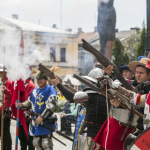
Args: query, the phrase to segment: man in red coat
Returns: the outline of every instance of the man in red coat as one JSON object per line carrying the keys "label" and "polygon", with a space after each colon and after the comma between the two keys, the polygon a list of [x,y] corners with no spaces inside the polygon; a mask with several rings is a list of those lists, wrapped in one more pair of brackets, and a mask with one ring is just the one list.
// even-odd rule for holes
{"label": "man in red coat", "polygon": [[[32,143],[33,139],[33,136],[29,136],[28,134],[29,138],[29,140],[27,137],[22,124],[19,123],[19,138],[20,142],[21,150],[27,150],[27,146],[28,146],[28,150],[35,150],[35,149]],[[30,94],[35,87],[34,82],[33,84],[32,80],[30,76],[25,82],[24,85],[26,89],[25,94],[25,101],[27,100],[30,95]],[[6,87],[4,87],[5,94],[12,98],[12,94],[11,90]],[[24,111],[24,112],[26,119],[27,128],[29,129],[29,116],[27,111]],[[28,65],[26,65],[27,69],[30,69],[31,71],[31,67]]]}
{"label": "man in red coat", "polygon": [[[4,99],[4,127],[3,132],[4,130],[3,137],[3,150],[11,150],[12,141],[10,131],[10,124],[11,112],[10,108],[11,104],[11,98],[5,94]],[[7,78],[7,71],[5,67],[4,70],[4,78],[3,75],[3,64],[0,64],[0,76],[1,80],[0,82],[0,86],[2,86],[3,82],[4,79],[4,84],[6,88],[10,90],[11,89],[12,81]],[[0,90],[0,118],[1,118],[2,106],[1,99],[2,101],[2,93]],[[0,120],[0,129],[1,127],[1,119]]]}

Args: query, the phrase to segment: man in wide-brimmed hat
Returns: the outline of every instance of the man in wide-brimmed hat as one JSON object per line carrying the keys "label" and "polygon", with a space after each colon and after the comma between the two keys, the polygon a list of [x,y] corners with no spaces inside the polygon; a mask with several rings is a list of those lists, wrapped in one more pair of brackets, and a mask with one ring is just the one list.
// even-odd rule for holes
{"label": "man in wide-brimmed hat", "polygon": [[[138,83],[146,82],[146,83],[150,84],[150,83],[145,81],[148,81],[150,78],[150,59],[148,58],[142,58],[139,62],[135,61],[130,62],[129,64],[129,68],[134,72],[135,72],[136,78]],[[145,95],[142,95],[134,93],[134,95],[131,99],[130,102],[134,104],[135,105],[136,105],[142,102],[145,102],[145,109],[142,113],[144,114],[144,122],[143,119],[140,118],[136,121],[139,122],[142,124],[142,129],[144,125],[145,130],[146,128],[147,130],[150,126],[150,123],[146,120],[149,120],[150,118],[150,94],[149,92],[150,88],[149,88],[150,86],[147,86],[147,90],[144,90],[145,94],[144,92]],[[121,103],[122,102],[118,99],[116,98],[112,100],[110,100],[111,104],[115,106],[115,107],[119,107]],[[138,148],[136,149],[139,149],[139,146],[137,146]],[[131,149],[133,148],[134,150],[133,146]],[[143,128],[142,130],[144,130]],[[143,149],[145,149],[144,147]],[[129,145],[128,146],[129,148]]]}
{"label": "man in wide-brimmed hat", "polygon": [[[132,127],[125,130],[126,128],[126,126],[124,122],[119,123],[117,120],[120,120],[117,118],[121,117],[125,118],[128,120],[129,120],[128,115],[128,109],[127,112],[122,116],[118,114],[121,114],[121,110],[123,113],[125,110],[119,107],[120,108],[113,108],[112,117],[109,118],[109,135],[107,141],[107,146],[106,144],[107,150],[123,150],[123,145],[125,140],[129,133],[131,133],[133,129]],[[146,58],[142,58],[139,62],[137,61],[133,61],[128,64],[129,69],[134,73],[135,73],[135,78],[136,78],[132,84],[132,85],[136,86],[140,83],[148,81],[150,78],[150,59]],[[95,139],[96,142],[103,147],[105,147],[105,139],[107,132],[107,121],[103,126],[99,132],[99,133]],[[104,68],[105,73],[111,74],[113,67],[111,66]],[[143,129],[143,123],[142,119],[139,119],[138,122],[138,126],[137,128],[141,130]],[[114,100],[110,100],[111,104],[115,106],[120,103],[117,101],[119,100],[112,99]],[[123,137],[122,139],[123,135],[125,135],[124,138]],[[115,114],[117,115],[115,117],[114,113]],[[117,112],[119,113],[115,113],[116,112]],[[127,131],[126,133],[124,132]],[[114,139],[116,140],[111,140]],[[124,125],[121,125],[122,124]],[[102,137],[104,138],[101,138]]]}
{"label": "man in wide-brimmed hat", "polygon": [[143,58],[138,62],[139,61],[134,61],[130,62],[128,66],[129,66],[130,70],[135,73],[135,78],[136,76],[137,83],[140,83],[148,81],[150,78],[150,59],[148,58]]}

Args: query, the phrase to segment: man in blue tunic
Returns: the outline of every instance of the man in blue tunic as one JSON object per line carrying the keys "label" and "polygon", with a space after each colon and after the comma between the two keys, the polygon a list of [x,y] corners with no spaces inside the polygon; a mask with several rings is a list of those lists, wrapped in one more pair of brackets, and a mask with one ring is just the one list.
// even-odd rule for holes
{"label": "man in blue tunic", "polygon": [[[48,118],[52,118],[53,114],[53,112],[58,101],[58,97],[56,92],[54,88],[48,85],[48,78],[45,74],[41,75],[41,71],[37,76],[37,81],[38,87],[35,88],[31,93],[28,99],[28,100],[23,103],[20,103],[20,108],[31,109],[33,113],[38,113],[39,115],[38,117],[34,116],[33,115],[34,121],[33,119],[31,124],[30,122],[29,133],[29,134],[34,136],[33,141],[33,143],[34,147],[38,150],[42,150],[42,148],[45,150],[53,150],[52,136],[52,132],[46,128],[41,125],[40,126],[41,122],[43,122],[49,125],[54,128],[56,128],[56,126],[55,122],[51,123],[50,124]],[[17,102],[16,105],[17,107]]]}

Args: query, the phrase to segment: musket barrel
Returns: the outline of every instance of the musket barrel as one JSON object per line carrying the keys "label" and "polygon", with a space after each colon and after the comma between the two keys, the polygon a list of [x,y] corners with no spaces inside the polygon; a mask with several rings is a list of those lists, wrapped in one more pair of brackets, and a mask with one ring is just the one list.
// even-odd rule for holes
{"label": "musket barrel", "polygon": [[[42,121],[41,125],[53,132],[55,132],[60,135],[64,137],[73,142],[73,139],[62,133],[58,131],[54,128],[43,122]],[[39,114],[34,112],[31,112],[31,116],[34,115],[37,117],[39,116]],[[34,117],[30,117],[30,119],[36,120],[32,118]]]}
{"label": "musket barrel", "polygon": [[50,130],[54,132],[55,132],[60,135],[73,142],[73,139],[62,133],[58,131],[54,128],[43,122],[42,121],[41,125]]}
{"label": "musket barrel", "polygon": [[75,74],[73,74],[73,77],[77,79],[81,82],[88,86],[99,93],[100,93],[100,89],[93,84],[81,77]]}

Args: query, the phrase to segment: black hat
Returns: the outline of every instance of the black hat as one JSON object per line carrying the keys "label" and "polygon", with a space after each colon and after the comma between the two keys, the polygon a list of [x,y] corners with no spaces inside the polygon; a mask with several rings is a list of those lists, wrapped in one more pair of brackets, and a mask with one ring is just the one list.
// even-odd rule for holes
{"label": "black hat", "polygon": [[121,64],[118,68],[121,74],[123,73],[123,70],[127,70],[133,72],[129,69],[128,65],[124,64]]}

